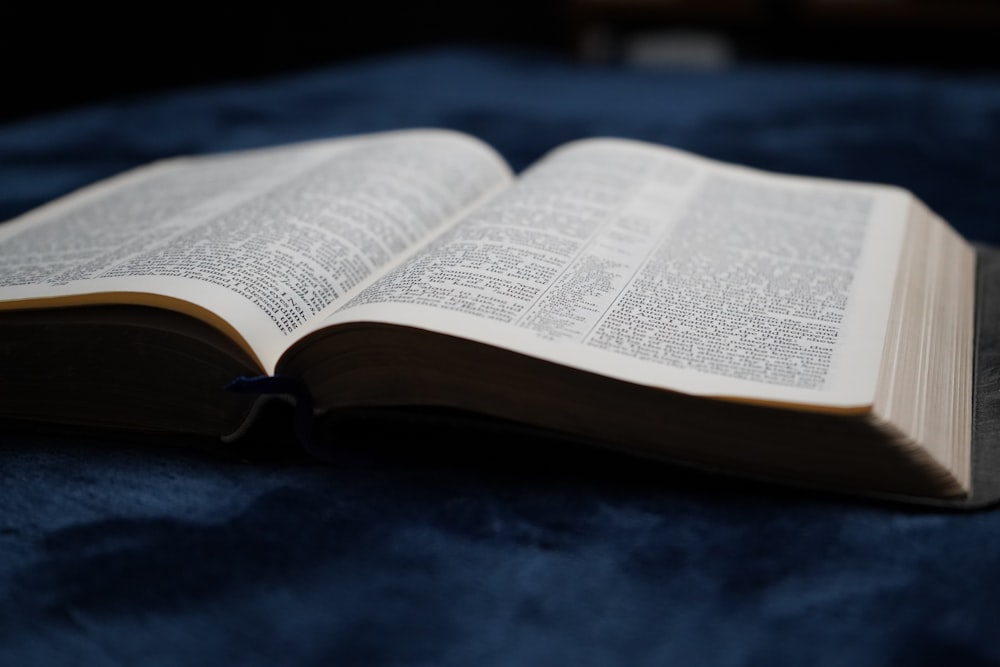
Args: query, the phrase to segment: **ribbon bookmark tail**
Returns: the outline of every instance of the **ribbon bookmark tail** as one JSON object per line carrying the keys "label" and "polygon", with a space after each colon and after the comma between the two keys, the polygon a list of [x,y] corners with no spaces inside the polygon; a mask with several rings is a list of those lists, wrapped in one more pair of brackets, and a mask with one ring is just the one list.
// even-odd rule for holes
{"label": "ribbon bookmark tail", "polygon": [[301,447],[308,453],[313,454],[314,420],[314,402],[308,390],[300,380],[283,376],[259,375],[261,376],[241,376],[228,384],[225,389],[236,393],[280,396],[288,398],[294,406],[293,417],[295,436]]}

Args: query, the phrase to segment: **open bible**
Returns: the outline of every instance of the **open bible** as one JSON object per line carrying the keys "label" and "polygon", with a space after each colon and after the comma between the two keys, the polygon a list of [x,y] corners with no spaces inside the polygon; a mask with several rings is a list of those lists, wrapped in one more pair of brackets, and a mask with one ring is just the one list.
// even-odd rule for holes
{"label": "open bible", "polygon": [[[975,428],[977,251],[913,194],[888,185],[777,175],[632,140],[595,137],[561,145],[516,176],[498,153],[475,137],[429,128],[362,135],[214,155],[171,158],[102,181],[0,225],[0,418],[234,438],[250,427],[267,390],[306,399],[315,420],[356,408],[448,408],[659,459],[778,481],[931,503],[977,504],[993,498],[991,485],[977,485],[984,450]],[[294,384],[295,392],[263,385],[264,396],[231,390],[233,381],[262,378]]]}

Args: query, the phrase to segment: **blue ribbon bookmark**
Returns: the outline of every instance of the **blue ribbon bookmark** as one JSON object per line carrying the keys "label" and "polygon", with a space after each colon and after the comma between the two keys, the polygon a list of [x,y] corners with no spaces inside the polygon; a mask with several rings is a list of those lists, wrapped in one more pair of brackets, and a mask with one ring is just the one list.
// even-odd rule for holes
{"label": "blue ribbon bookmark", "polygon": [[294,407],[293,417],[295,434],[300,445],[309,453],[314,453],[313,441],[314,425],[313,400],[311,395],[303,383],[297,379],[281,376],[259,375],[261,376],[242,376],[234,380],[226,386],[227,390],[243,394],[276,395],[282,395],[291,397]]}

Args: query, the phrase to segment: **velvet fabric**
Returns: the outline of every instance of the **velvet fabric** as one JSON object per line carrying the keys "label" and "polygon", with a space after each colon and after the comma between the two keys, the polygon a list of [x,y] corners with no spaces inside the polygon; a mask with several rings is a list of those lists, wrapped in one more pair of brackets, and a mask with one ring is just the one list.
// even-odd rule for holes
{"label": "velvet fabric", "polygon": [[[0,664],[7,665],[648,665],[1000,665],[1000,509],[960,512],[910,507],[726,479],[534,438],[481,434],[463,427],[363,428],[355,424],[320,463],[295,454],[291,433],[261,436],[281,454],[201,452],[184,443],[127,435],[0,431]],[[403,127],[434,126],[464,130],[487,140],[519,170],[561,142],[585,136],[614,135],[661,142],[724,160],[780,171],[893,183],[910,188],[971,240],[1000,243],[997,197],[1000,176],[1000,77],[806,66],[743,65],[719,70],[636,70],[578,65],[546,53],[455,48],[394,54],[275,78],[117,101],[0,126],[0,220],[91,181],[156,158]]]}

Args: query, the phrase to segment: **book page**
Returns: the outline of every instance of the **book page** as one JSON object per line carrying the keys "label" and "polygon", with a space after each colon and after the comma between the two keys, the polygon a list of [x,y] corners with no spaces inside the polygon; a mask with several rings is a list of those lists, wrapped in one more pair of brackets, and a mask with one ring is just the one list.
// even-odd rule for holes
{"label": "book page", "polygon": [[217,155],[168,160],[124,174],[32,212],[0,227],[0,308],[96,303],[134,303],[168,306],[208,318],[220,318],[234,336],[241,336],[268,372],[294,332],[318,316],[350,290],[385,268],[471,207],[510,183],[510,169],[490,147],[468,136],[441,130],[409,130]]}
{"label": "book page", "polygon": [[359,320],[395,322],[457,335],[621,379],[689,393],[838,407],[859,407],[871,404],[910,195],[896,188],[775,175],[715,162],[666,148],[622,140],[587,140],[561,148],[523,175],[517,185],[448,231],[422,252],[352,298],[329,322]]}

